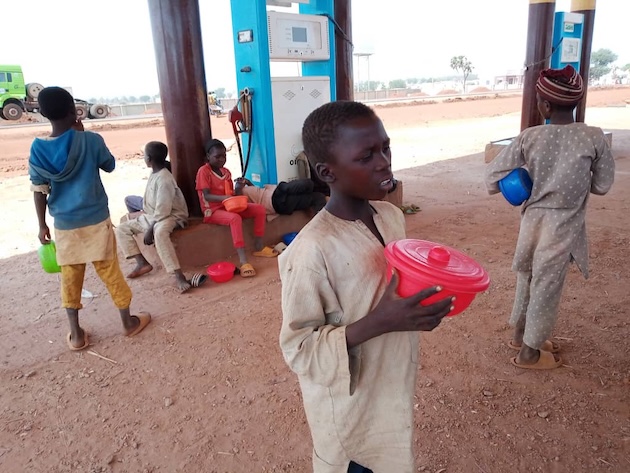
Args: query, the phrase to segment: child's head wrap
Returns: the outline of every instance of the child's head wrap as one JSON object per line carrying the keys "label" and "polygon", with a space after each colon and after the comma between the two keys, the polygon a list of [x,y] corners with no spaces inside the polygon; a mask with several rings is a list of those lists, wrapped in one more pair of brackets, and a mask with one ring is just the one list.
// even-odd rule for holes
{"label": "child's head wrap", "polygon": [[570,64],[562,69],[548,69],[542,70],[536,84],[536,90],[542,99],[549,101],[551,103],[564,106],[574,106],[581,100],[584,94],[584,90],[582,78]]}

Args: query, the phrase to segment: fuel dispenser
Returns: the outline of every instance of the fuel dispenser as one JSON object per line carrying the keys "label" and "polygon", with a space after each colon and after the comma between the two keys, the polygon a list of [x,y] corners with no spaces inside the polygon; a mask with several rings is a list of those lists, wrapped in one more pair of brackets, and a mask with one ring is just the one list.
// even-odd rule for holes
{"label": "fuel dispenser", "polygon": [[570,64],[578,71],[580,70],[580,62],[582,46],[584,15],[580,13],[570,12],[556,12],[554,16],[554,23],[552,41],[554,48],[551,59],[551,67],[555,69],[560,69]]}
{"label": "fuel dispenser", "polygon": [[[231,0],[233,35],[239,99],[235,108],[229,112],[240,155],[243,175],[257,185],[276,184],[281,181],[289,181],[298,178],[298,155],[302,152],[301,131],[304,120],[311,111],[324,104],[335,99],[335,69],[334,46],[334,28],[329,26],[334,12],[332,0]],[[297,62],[301,75],[293,77],[272,77],[270,62]],[[287,6],[293,3],[299,3],[299,13],[270,10],[268,6]]]}

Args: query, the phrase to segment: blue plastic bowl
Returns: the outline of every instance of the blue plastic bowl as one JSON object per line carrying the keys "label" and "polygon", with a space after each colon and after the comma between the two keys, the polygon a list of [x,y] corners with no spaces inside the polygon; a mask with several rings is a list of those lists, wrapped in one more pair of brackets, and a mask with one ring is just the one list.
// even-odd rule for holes
{"label": "blue plastic bowl", "polygon": [[508,175],[498,182],[499,188],[506,200],[513,206],[519,206],[530,197],[533,184],[530,176],[526,169],[522,168],[517,168],[510,172]]}
{"label": "blue plastic bowl", "polygon": [[288,246],[294,239],[297,236],[298,232],[293,232],[283,235],[282,240],[284,244]]}

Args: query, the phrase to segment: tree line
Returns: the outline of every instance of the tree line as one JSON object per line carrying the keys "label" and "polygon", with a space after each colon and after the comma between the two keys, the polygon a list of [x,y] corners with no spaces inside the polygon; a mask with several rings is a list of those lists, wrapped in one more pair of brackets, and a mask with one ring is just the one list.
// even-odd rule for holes
{"label": "tree line", "polygon": [[[421,84],[450,81],[455,82],[461,82],[463,90],[466,91],[466,82],[478,79],[478,75],[473,74],[474,66],[470,60],[464,55],[451,57],[450,65],[456,74],[437,77],[415,77],[404,79],[394,79],[387,82],[373,80],[356,82],[355,91],[371,91],[393,89],[402,89]],[[630,74],[630,63],[620,66],[614,64],[619,56],[609,49],[603,48],[591,53],[591,63],[589,71],[589,82],[596,82],[606,75],[612,72],[612,79],[616,82],[626,75]],[[108,98],[102,97],[98,98],[94,97],[88,100],[93,103],[106,103],[112,105],[159,102],[160,97],[159,95],[123,96]],[[233,93],[227,92],[225,87],[213,89],[217,99],[233,97]]]}

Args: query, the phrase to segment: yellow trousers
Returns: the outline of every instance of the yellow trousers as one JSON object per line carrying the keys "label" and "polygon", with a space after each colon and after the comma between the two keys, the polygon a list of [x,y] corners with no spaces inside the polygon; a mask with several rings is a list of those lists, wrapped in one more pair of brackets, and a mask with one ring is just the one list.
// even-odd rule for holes
{"label": "yellow trousers", "polygon": [[[132,293],[120,269],[117,256],[114,259],[105,261],[97,261],[92,263],[98,275],[106,286],[111,296],[114,303],[118,309],[125,309],[130,307],[132,297]],[[81,294],[83,286],[86,264],[61,265],[61,288],[62,308],[79,309],[83,307],[81,303]]]}

